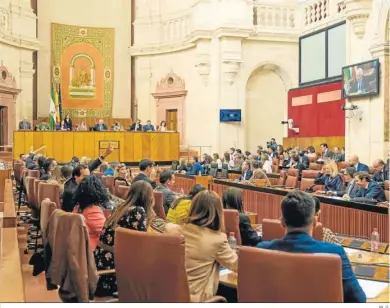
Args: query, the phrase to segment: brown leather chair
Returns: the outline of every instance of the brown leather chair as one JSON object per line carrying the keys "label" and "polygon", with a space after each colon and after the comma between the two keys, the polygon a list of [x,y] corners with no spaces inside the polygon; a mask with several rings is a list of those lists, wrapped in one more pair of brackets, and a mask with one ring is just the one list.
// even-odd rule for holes
{"label": "brown leather chair", "polygon": [[41,205],[40,214],[40,227],[42,236],[43,244],[45,244],[46,240],[46,231],[49,219],[52,213],[57,209],[57,205],[48,198],[47,198],[42,201]]}
{"label": "brown leather chair", "polygon": [[224,212],[225,230],[227,237],[229,237],[230,233],[233,232],[235,236],[237,243],[237,245],[241,245],[242,243],[240,231],[239,226],[239,213],[237,210],[229,209],[224,209],[223,212]]}
{"label": "brown leather chair", "polygon": [[282,186],[284,186],[287,178],[287,172],[285,170],[281,170],[280,173],[280,179],[279,177],[277,185]]}
{"label": "brown leather chair", "polygon": [[312,170],[321,170],[323,165],[321,164],[314,163],[310,163],[309,165],[309,169]]}
{"label": "brown leather chair", "polygon": [[302,173],[302,178],[300,184],[300,190],[305,191],[306,191],[307,188],[312,187],[312,190],[315,191],[324,190],[324,189],[323,185],[316,185],[315,186],[314,181],[318,174],[318,171],[316,170],[303,170]]}
{"label": "brown leather chair", "polygon": [[387,180],[384,182],[385,188],[385,190],[389,190],[390,182],[389,180]]}
{"label": "brown leather chair", "polygon": [[23,165],[23,164],[24,163],[15,161],[14,164],[13,168],[14,170],[14,174],[16,182],[18,182],[19,183],[21,179],[21,172]]}
{"label": "brown leather chair", "polygon": [[337,165],[339,170],[341,170],[345,169],[350,166],[349,162],[345,162],[345,161],[343,162],[338,162]]}
{"label": "brown leather chair", "polygon": [[290,168],[287,172],[287,179],[285,183],[285,187],[288,188],[296,188],[298,185],[298,171],[299,170]]}
{"label": "brown leather chair", "polygon": [[[281,224],[281,223],[279,219],[263,219],[262,222],[262,240],[265,241],[271,241],[277,239],[281,239],[285,236],[286,232],[286,231]],[[318,241],[323,241],[323,227],[321,223],[317,221],[316,225],[313,230],[313,238]]]}
{"label": "brown leather chair", "polygon": [[309,159],[309,163],[315,163],[317,161],[317,157],[308,157]]}
{"label": "brown leather chair", "polygon": [[163,193],[159,191],[153,191],[154,195],[155,202],[154,207],[154,211],[157,216],[163,219],[167,218],[166,217],[163,204]]}
{"label": "brown leather chair", "polygon": [[51,200],[57,204],[61,206],[60,195],[60,188],[58,184],[51,184],[43,182],[38,183],[38,201],[39,205],[47,198]]}
{"label": "brown leather chair", "polygon": [[289,253],[278,251],[261,249],[252,247],[240,247],[239,249],[237,289],[239,302],[254,303],[328,303],[343,303],[343,288],[342,283],[341,260],[338,255],[330,254],[317,254]]}
{"label": "brown leather chair", "polygon": [[272,172],[274,173],[278,173],[279,169],[279,160],[277,158],[273,158],[272,163]]}
{"label": "brown leather chair", "polygon": [[39,179],[40,177],[40,171],[38,170],[27,170],[27,176],[33,177]]}
{"label": "brown leather chair", "polygon": [[106,188],[108,188],[109,192],[112,194],[114,194],[114,177],[112,176],[102,176],[101,179]]}
{"label": "brown leather chair", "polygon": [[122,185],[118,186],[118,197],[124,200],[126,200],[130,189],[130,186],[125,186]]}
{"label": "brown leather chair", "polygon": [[40,205],[39,199],[40,200],[38,197],[39,191],[38,186],[39,188],[39,184],[44,182],[46,182],[38,179],[35,179],[34,182],[34,195],[36,208],[39,209]]}
{"label": "brown leather chair", "polygon": [[125,181],[117,180],[115,180],[114,183],[114,195],[121,198],[121,196],[119,194],[119,186],[127,186]]}
{"label": "brown leather chair", "polygon": [[[115,267],[119,298],[119,302],[126,303],[146,302],[165,303],[179,303],[190,302],[190,296],[187,276],[185,266],[185,247],[184,238],[175,232],[171,234],[167,233],[162,234],[158,233],[141,232],[122,228],[117,228],[115,232],[115,244],[114,248],[115,258]],[[227,302],[223,297],[214,297],[208,301],[216,301]],[[134,255],[134,247],[137,247],[137,253]],[[129,263],[129,255],[133,257]]]}

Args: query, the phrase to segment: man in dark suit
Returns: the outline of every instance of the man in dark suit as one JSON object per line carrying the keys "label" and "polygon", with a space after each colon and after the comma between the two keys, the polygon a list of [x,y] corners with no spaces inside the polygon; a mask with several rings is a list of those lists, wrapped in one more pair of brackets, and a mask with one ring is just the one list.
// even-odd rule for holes
{"label": "man in dark suit", "polygon": [[361,164],[357,155],[353,155],[349,158],[349,162],[350,166],[355,168],[356,172],[369,172],[369,167],[366,165],[362,163]]}
{"label": "man in dark suit", "polygon": [[154,168],[154,163],[152,160],[148,159],[142,159],[139,165],[140,172],[132,181],[132,183],[143,180],[151,184],[151,185],[154,190],[157,186],[156,182],[150,178],[150,176]]}
{"label": "man in dark suit", "polygon": [[106,125],[105,125],[103,120],[101,118],[96,125],[95,124],[94,131],[107,131],[108,129]]}
{"label": "man in dark suit", "polygon": [[170,207],[173,202],[176,198],[176,194],[169,188],[169,186],[174,184],[175,182],[175,177],[174,173],[170,170],[163,170],[160,175],[160,185],[156,187],[156,191],[161,191],[163,194],[164,200],[163,204],[165,213],[167,214]]}
{"label": "man in dark suit", "polygon": [[359,284],[352,270],[351,265],[345,252],[343,247],[339,245],[317,241],[312,238],[313,229],[316,223],[315,212],[315,202],[312,196],[306,193],[297,191],[288,194],[283,200],[281,205],[282,217],[282,225],[287,230],[287,234],[284,238],[268,242],[262,242],[257,245],[258,248],[276,250],[294,253],[321,253],[334,254],[340,256],[342,265],[342,278],[344,297],[344,302],[351,303],[357,303],[366,302],[366,296]]}
{"label": "man in dark suit", "polygon": [[328,147],[327,143],[322,143],[320,146],[320,147],[322,151],[322,157],[323,159],[327,158],[331,159],[333,158],[333,154],[328,148]]}
{"label": "man in dark suit", "polygon": [[110,143],[107,148],[105,153],[98,158],[94,160],[88,165],[79,165],[74,168],[72,172],[72,176],[64,185],[63,201],[62,205],[62,209],[67,212],[72,212],[76,204],[74,203],[73,198],[74,192],[78,184],[82,181],[84,177],[90,175],[90,173],[98,168],[102,163],[106,157],[112,153],[113,149]]}
{"label": "man in dark suit", "polygon": [[129,127],[129,131],[143,131],[143,128],[141,124],[141,120],[139,119],[138,118],[137,122],[131,124],[130,129]]}
{"label": "man in dark suit", "polygon": [[351,196],[353,196],[359,188],[354,178],[354,175],[356,172],[355,168],[351,167],[347,167],[344,171],[344,179],[345,183],[348,183],[345,189],[345,191],[329,192],[328,191],[328,195],[335,195],[350,200]]}
{"label": "man in dark suit", "polygon": [[239,181],[246,181],[250,180],[253,174],[252,170],[250,169],[250,165],[249,161],[244,161],[242,164],[242,175],[239,179]]}
{"label": "man in dark suit", "polygon": [[376,182],[370,179],[370,176],[368,172],[357,172],[354,176],[356,183],[359,188],[353,196],[352,196],[354,201],[361,201],[386,202],[386,197],[383,188]]}
{"label": "man in dark suit", "polygon": [[32,127],[30,122],[27,121],[29,120],[25,117],[19,124],[19,129],[22,130],[31,130],[31,126]]}
{"label": "man in dark suit", "polygon": [[387,180],[389,180],[389,166],[385,164],[383,160],[382,159],[378,159],[373,162],[373,167],[375,171],[375,172],[372,179],[382,186],[383,188],[384,186],[384,182]]}

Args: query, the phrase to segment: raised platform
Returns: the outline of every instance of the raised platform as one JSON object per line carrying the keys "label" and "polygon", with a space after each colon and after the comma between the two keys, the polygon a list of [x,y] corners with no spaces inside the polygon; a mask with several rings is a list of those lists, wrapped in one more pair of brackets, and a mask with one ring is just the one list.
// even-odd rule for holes
{"label": "raised platform", "polygon": [[18,160],[20,153],[29,153],[31,147],[36,149],[47,146],[39,152],[43,154],[47,157],[52,157],[61,162],[66,162],[71,161],[72,157],[76,156],[80,158],[84,156],[94,158],[102,154],[110,140],[114,149],[113,153],[108,157],[108,161],[117,161],[129,163],[129,164],[138,162],[144,158],[149,158],[159,163],[170,162],[179,159],[180,151],[180,138],[179,133],[143,132],[58,132],[47,131],[43,132],[22,131],[14,132],[14,158]]}

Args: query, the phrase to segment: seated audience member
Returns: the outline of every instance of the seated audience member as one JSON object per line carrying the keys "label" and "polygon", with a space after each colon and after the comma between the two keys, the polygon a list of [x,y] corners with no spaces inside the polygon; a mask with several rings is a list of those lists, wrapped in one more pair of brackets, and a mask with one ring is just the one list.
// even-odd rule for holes
{"label": "seated audience member", "polygon": [[109,168],[109,164],[107,162],[103,162],[99,167],[99,169],[98,169],[101,174],[102,172],[103,176],[104,174]]}
{"label": "seated audience member", "polygon": [[359,162],[359,159],[357,155],[353,155],[348,159],[350,167],[354,167],[357,173],[358,172],[363,172],[361,171],[369,172],[369,167],[366,165]]}
{"label": "seated audience member", "polygon": [[343,247],[339,245],[317,241],[312,238],[313,229],[316,222],[315,215],[315,202],[312,196],[306,193],[297,191],[288,194],[283,200],[281,204],[282,220],[282,224],[287,232],[286,236],[282,239],[266,242],[258,243],[257,248],[276,250],[293,253],[327,253],[339,255],[342,261],[342,279],[344,295],[344,302],[349,303],[355,303],[366,302],[366,297],[355,276]]}
{"label": "seated audience member", "polygon": [[158,131],[162,132],[166,132],[167,130],[166,121],[161,121],[160,123],[160,127],[159,125]]}
{"label": "seated audience member", "polygon": [[325,187],[325,192],[338,192],[343,190],[343,183],[341,178],[338,172],[338,168],[336,163],[333,161],[329,161],[324,165],[322,169],[318,174],[314,182],[317,185],[324,185]]}
{"label": "seated audience member", "polygon": [[299,154],[299,163],[301,166],[301,171],[304,170],[308,169],[309,167],[309,158],[304,151],[300,151]]}
{"label": "seated audience member", "polygon": [[316,160],[317,160],[317,154],[315,148],[313,146],[309,146],[307,149],[308,155],[307,153],[308,158],[310,158]]}
{"label": "seated audience member", "polygon": [[41,119],[41,123],[36,126],[36,131],[48,131],[50,130],[50,126],[49,125],[44,118],[42,121]]}
{"label": "seated audience member", "polygon": [[253,174],[251,178],[250,177],[250,181],[263,179],[266,180],[267,180],[267,186],[271,186],[271,184],[266,174],[262,169],[262,162],[260,161],[253,161],[252,164],[252,168]]}
{"label": "seated audience member", "polygon": [[252,155],[251,152],[247,151],[245,151],[245,155],[246,159],[250,159],[251,155]]}
{"label": "seated audience member", "polygon": [[78,157],[74,156],[71,161],[70,164],[73,168],[77,166],[78,164],[79,166],[80,161]]}
{"label": "seated audience member", "polygon": [[52,158],[47,158],[49,159],[46,159],[43,165],[43,173],[40,178],[40,180],[42,180],[46,181],[50,179],[52,177],[53,173],[57,166],[57,164],[56,160]]}
{"label": "seated audience member", "polygon": [[231,160],[231,155],[227,152],[225,152],[224,155],[224,163],[227,164],[228,164],[228,170],[233,170],[234,166],[234,162],[232,158]]}
{"label": "seated audience member", "polygon": [[205,190],[198,193],[193,200],[189,213],[188,222],[181,227],[181,232],[185,238],[186,261],[185,265],[187,273],[191,300],[193,302],[199,302],[207,300],[216,294],[219,280],[219,271],[221,266],[233,271],[237,271],[237,265],[238,261],[237,254],[230,247],[228,243],[226,234],[223,232],[224,228],[224,218],[221,198],[214,192]]}
{"label": "seated audience member", "polygon": [[206,159],[208,155],[209,154],[205,153],[203,155],[202,153],[202,158],[200,164],[203,166],[207,164]]}
{"label": "seated audience member", "polygon": [[242,154],[242,150],[240,149],[236,149],[236,153],[239,154],[243,155]]}
{"label": "seated audience member", "polygon": [[106,176],[114,176],[116,167],[117,167],[119,163],[117,162],[110,162],[112,163],[108,164],[108,168],[104,171],[103,175]]}
{"label": "seated audience member", "polygon": [[129,131],[143,131],[141,121],[142,120],[138,119],[137,122],[131,124],[130,129],[129,127]]}
{"label": "seated audience member", "polygon": [[106,125],[105,123],[104,125],[104,120],[102,119],[100,119],[96,125],[95,124],[94,131],[107,131],[108,129]]}
{"label": "seated audience member", "polygon": [[213,156],[213,161],[212,159],[211,163],[216,163],[218,165],[218,169],[222,169],[222,162],[217,153],[214,153]]}
{"label": "seated audience member", "polygon": [[175,177],[174,173],[170,170],[163,170],[160,175],[159,179],[160,181],[160,185],[156,187],[156,191],[159,191],[163,193],[163,203],[165,214],[167,214],[172,204],[175,200],[176,198],[176,194],[169,187],[175,183]]}
{"label": "seated audience member", "polygon": [[284,160],[284,149],[282,145],[278,145],[277,148],[276,152],[274,153],[276,154],[275,157],[279,160]]}
{"label": "seated audience member", "polygon": [[81,121],[81,122],[78,126],[76,130],[79,131],[87,131],[88,129],[87,124],[86,126],[85,121]]}
{"label": "seated audience member", "polygon": [[334,192],[329,191],[327,194],[342,197],[347,200],[349,200],[355,193],[358,188],[358,187],[354,178],[354,175],[356,172],[355,168],[351,167],[347,167],[344,171],[344,180],[345,184],[344,187],[346,184],[345,190]]}
{"label": "seated audience member", "polygon": [[322,159],[325,160],[325,158],[332,159],[333,155],[334,154],[330,151],[329,151],[327,143],[322,143],[320,146],[322,153]]}
{"label": "seated audience member", "polygon": [[112,126],[111,130],[114,131],[118,132],[122,132],[124,131],[124,127],[118,122],[120,121],[116,121]]}
{"label": "seated audience member", "polygon": [[[299,169],[299,155],[295,154],[291,156],[289,165],[287,166],[290,167],[288,168]],[[296,153],[295,150],[294,153]]]}
{"label": "seated audience member", "polygon": [[70,118],[69,114],[67,114],[64,119],[64,123],[68,131],[72,131],[73,129],[73,124],[71,119]]}
{"label": "seated audience member", "polygon": [[188,166],[188,165],[185,159],[181,159],[180,164],[177,170],[179,173],[183,172],[187,172],[191,169]]}
{"label": "seated audience member", "polygon": [[270,159],[269,155],[265,153],[262,153],[261,157],[261,161],[263,165],[262,170],[269,174],[272,173],[272,159]]}
{"label": "seated audience member", "polygon": [[130,186],[131,182],[131,181],[128,176],[128,169],[127,169],[125,164],[121,163],[116,166],[116,167],[114,175],[114,184],[116,180],[121,181],[122,181],[126,182],[126,186]]}
{"label": "seated audience member", "polygon": [[[323,242],[335,244],[339,244],[338,239],[337,241],[336,237],[332,231],[328,228],[323,227]],[[318,221],[320,214],[320,200],[316,197],[314,197],[315,205],[315,213],[316,221]]]}
{"label": "seated audience member", "polygon": [[190,161],[190,162],[192,165],[192,169],[185,174],[192,175],[200,175],[204,173],[204,170],[202,166],[198,161],[198,157],[197,156],[193,156]]}
{"label": "seated audience member", "polygon": [[334,147],[333,158],[334,161],[337,162],[344,162],[345,160],[345,155],[341,153],[340,149],[338,148],[340,147]]}
{"label": "seated audience member", "polygon": [[238,171],[242,171],[242,165],[244,161],[243,156],[242,158],[242,154],[237,153],[235,154],[234,155],[233,161],[234,165],[233,170]]}
{"label": "seated audience member", "polygon": [[222,201],[223,199],[223,209],[231,209],[239,211],[239,226],[242,243],[243,246],[256,246],[261,240],[261,236],[258,235],[256,231],[252,228],[251,223],[249,218],[246,214],[243,207],[243,200],[242,191],[236,188],[231,188],[223,193]]}
{"label": "seated audience member", "polygon": [[193,198],[200,192],[206,189],[205,187],[199,184],[195,184],[191,189],[188,196],[183,196],[174,200],[174,201],[168,211],[167,216],[167,221],[175,224],[182,225],[187,222],[188,218],[188,214],[190,210]]}
{"label": "seated audience member", "polygon": [[[298,153],[294,150],[290,148],[286,150],[284,162],[282,167],[285,168],[290,168],[293,163],[292,161],[292,157],[294,156],[298,156]],[[298,157],[297,158],[299,161]]]}
{"label": "seated audience member", "polygon": [[389,166],[385,164],[383,160],[379,159],[378,159],[373,162],[373,167],[375,171],[374,175],[373,176],[373,180],[375,181],[383,187],[384,187],[384,182],[388,180],[389,180]]}
{"label": "seated audience member", "polygon": [[354,175],[355,181],[356,179],[356,184],[359,188],[356,192],[352,197],[352,200],[357,201],[363,201],[386,202],[386,197],[383,188],[376,182],[370,179],[370,175],[366,172],[359,172]]}
{"label": "seated audience member", "polygon": [[32,127],[30,121],[29,123],[27,117],[23,117],[25,118],[20,122],[19,123],[19,127],[18,125],[19,130],[31,130]]}
{"label": "seated audience member", "polygon": [[108,193],[104,185],[100,179],[95,176],[91,175],[85,177],[78,185],[74,193],[75,204],[79,204],[73,210],[74,213],[79,213],[83,215],[88,229],[90,240],[90,246],[93,251],[98,245],[100,235],[102,231],[106,219],[102,208],[104,204],[109,201]]}
{"label": "seated audience member", "polygon": [[140,173],[135,177],[134,178],[132,182],[132,185],[138,181],[145,181],[149,183],[152,187],[154,190],[157,186],[157,185],[155,181],[151,178],[151,175],[154,170],[154,163],[152,160],[148,159],[145,159],[141,160],[139,165]]}
{"label": "seated audience member", "polygon": [[[143,232],[147,232],[147,228],[152,219],[153,215],[154,197],[151,185],[147,182],[141,180],[132,184],[126,202],[119,204],[106,221],[100,236],[100,240],[94,252],[95,261],[97,270],[106,270],[115,268],[114,260],[115,230],[118,227],[125,228]],[[115,274],[109,275],[102,275],[99,279],[96,292],[96,296],[110,296],[117,291],[117,287]],[[134,247],[135,254],[138,247]]]}
{"label": "seated audience member", "polygon": [[109,145],[106,150],[104,154],[97,159],[92,161],[89,165],[79,165],[74,168],[72,173],[72,177],[65,183],[64,188],[63,201],[62,205],[62,209],[67,212],[72,212],[74,208],[75,204],[72,197],[77,186],[81,181],[84,177],[90,175],[90,173],[99,167],[99,166],[104,160],[108,155],[112,153],[113,149],[111,145]]}
{"label": "seated audience member", "polygon": [[146,125],[143,126],[143,130],[146,132],[154,132],[155,130],[155,129],[154,125],[152,125],[150,120],[148,120]]}
{"label": "seated audience member", "polygon": [[235,149],[236,148],[230,148],[229,150],[230,160],[232,161],[234,159]]}
{"label": "seated audience member", "polygon": [[41,154],[35,154],[30,162],[29,159],[26,161],[26,165],[27,169],[32,170],[39,170],[41,178],[44,173],[44,171],[43,167],[46,160],[46,158]]}
{"label": "seated audience member", "polygon": [[62,120],[61,123],[56,126],[56,131],[67,131],[69,130],[66,125],[64,120]]}
{"label": "seated audience member", "polygon": [[249,161],[244,161],[242,165],[242,174],[239,179],[239,181],[246,181],[250,180],[253,174],[252,170],[251,170]]}

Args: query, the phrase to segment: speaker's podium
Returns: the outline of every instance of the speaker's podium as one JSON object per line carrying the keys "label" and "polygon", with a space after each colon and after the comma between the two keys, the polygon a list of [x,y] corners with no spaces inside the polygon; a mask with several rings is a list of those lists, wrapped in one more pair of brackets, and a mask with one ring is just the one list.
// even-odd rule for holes
{"label": "speaker's podium", "polygon": [[128,163],[134,163],[138,162],[144,158],[148,158],[156,162],[163,163],[170,163],[174,160],[178,160],[180,155],[180,137],[178,132],[82,132],[50,131],[14,131],[14,159],[18,159],[20,154],[28,154],[32,146],[35,149],[45,146],[41,153],[48,157],[54,158],[59,162],[70,162],[73,156],[80,158],[84,156],[91,158],[95,158],[102,154],[110,142],[114,149],[112,154],[106,159],[109,161],[118,161]]}

